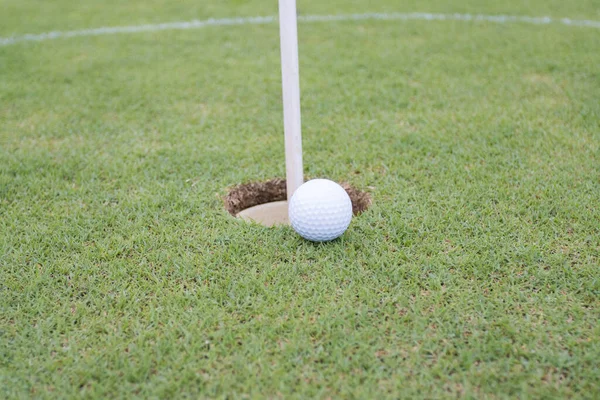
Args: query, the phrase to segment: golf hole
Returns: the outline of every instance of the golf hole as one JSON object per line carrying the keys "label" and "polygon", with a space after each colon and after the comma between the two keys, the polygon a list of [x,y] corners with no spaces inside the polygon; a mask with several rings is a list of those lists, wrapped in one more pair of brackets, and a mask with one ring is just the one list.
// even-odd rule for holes
{"label": "golf hole", "polygon": [[[286,179],[273,179],[265,182],[253,182],[236,186],[229,192],[225,198],[225,208],[231,215],[244,220],[256,222],[265,226],[284,225],[289,225],[287,200]],[[353,187],[346,183],[339,183],[347,192],[352,202],[353,212],[355,216],[367,210],[371,203],[371,197],[367,192],[361,191]]]}

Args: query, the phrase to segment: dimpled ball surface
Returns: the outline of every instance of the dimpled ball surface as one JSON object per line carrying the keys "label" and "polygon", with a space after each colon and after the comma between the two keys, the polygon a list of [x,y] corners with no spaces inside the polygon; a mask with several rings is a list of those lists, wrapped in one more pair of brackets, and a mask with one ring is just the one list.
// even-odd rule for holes
{"label": "dimpled ball surface", "polygon": [[352,204],[349,195],[339,184],[327,179],[313,179],[300,186],[293,195],[289,204],[289,216],[292,227],[299,235],[308,240],[317,242],[330,241],[342,235],[349,226],[352,216]]}

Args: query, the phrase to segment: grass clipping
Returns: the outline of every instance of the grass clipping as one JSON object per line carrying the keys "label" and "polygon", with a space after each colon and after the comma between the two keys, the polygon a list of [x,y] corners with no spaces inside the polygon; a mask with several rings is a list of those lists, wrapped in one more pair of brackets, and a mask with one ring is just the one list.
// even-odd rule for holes
{"label": "grass clipping", "polygon": [[[254,206],[271,202],[287,200],[286,180],[277,178],[264,182],[253,182],[239,185],[233,188],[225,198],[225,208],[231,215],[236,216],[240,211]],[[372,201],[370,196],[367,192],[361,191],[351,186],[347,182],[339,184],[346,190],[352,202],[353,214],[357,215],[365,211],[370,206]]]}

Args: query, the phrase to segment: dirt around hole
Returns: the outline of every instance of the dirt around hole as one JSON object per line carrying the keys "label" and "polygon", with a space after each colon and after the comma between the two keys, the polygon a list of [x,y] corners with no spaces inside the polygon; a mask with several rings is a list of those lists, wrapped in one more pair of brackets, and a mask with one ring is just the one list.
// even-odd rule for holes
{"label": "dirt around hole", "polygon": [[[248,208],[262,204],[278,201],[287,200],[286,179],[275,178],[264,182],[252,182],[236,186],[230,190],[224,200],[226,210],[235,217],[239,212]],[[353,214],[357,215],[368,209],[372,202],[371,197],[367,192],[361,191],[351,186],[347,183],[339,183],[347,192],[352,202],[353,210]]]}

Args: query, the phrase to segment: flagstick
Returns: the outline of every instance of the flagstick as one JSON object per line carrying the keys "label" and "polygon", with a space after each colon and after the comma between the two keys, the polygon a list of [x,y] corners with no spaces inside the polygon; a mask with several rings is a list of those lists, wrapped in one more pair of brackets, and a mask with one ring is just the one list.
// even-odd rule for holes
{"label": "flagstick", "polygon": [[287,191],[288,202],[297,188],[303,184],[303,172],[301,126],[300,98],[298,52],[296,0],[279,0],[279,13],[282,79],[285,144]]}

